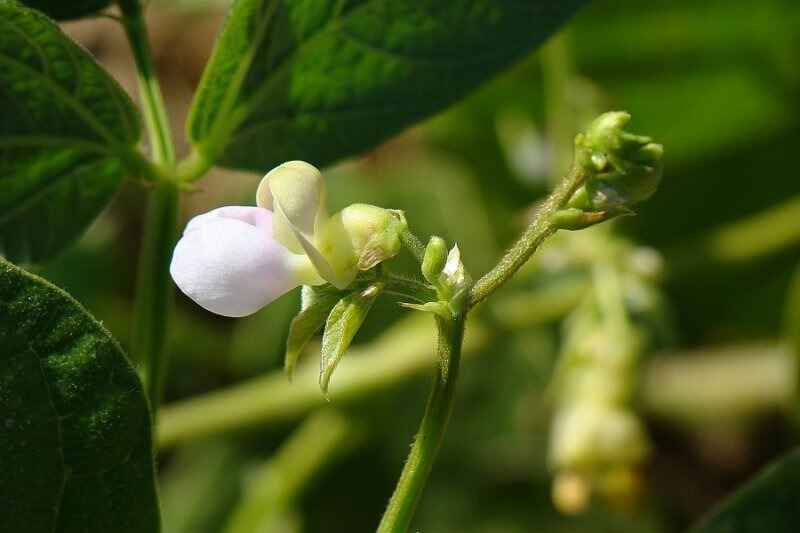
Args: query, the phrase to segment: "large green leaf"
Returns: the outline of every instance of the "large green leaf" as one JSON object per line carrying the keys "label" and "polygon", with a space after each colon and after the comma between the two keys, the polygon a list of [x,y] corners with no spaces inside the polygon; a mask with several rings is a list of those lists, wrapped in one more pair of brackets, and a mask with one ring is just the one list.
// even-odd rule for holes
{"label": "large green leaf", "polygon": [[794,533],[800,530],[800,510],[797,505],[800,492],[800,449],[768,467],[725,502],[697,526],[691,529],[689,533]]}
{"label": "large green leaf", "polygon": [[3,103],[0,115],[0,253],[15,261],[39,261],[57,253],[79,236],[109,201],[125,174],[124,165],[140,136],[139,118],[133,104],[124,92],[87,52],[74,43],[47,17],[12,0],[0,0],[0,99]]}
{"label": "large green leaf", "polygon": [[67,294],[54,286],[0,259],[0,478],[0,531],[34,533],[57,532],[106,533],[154,533],[160,530],[155,486],[149,410],[138,377],[117,343],[104,328]]}
{"label": "large green leaf", "polygon": [[189,136],[198,151],[206,158],[226,166],[262,171],[282,161],[299,158],[322,165],[371,147],[405,127],[453,103],[490,76],[503,69],[544,40],[582,4],[580,0],[236,0],[205,73],[190,116]]}
{"label": "large green leaf", "polygon": [[69,19],[82,17],[99,11],[108,6],[112,0],[73,0],[69,1],[59,0],[23,0],[24,4],[39,10],[57,19]]}

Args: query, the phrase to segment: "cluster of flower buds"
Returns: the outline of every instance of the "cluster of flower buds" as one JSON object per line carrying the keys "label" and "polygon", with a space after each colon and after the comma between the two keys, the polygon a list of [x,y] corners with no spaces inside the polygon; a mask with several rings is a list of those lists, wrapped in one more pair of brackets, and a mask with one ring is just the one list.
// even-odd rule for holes
{"label": "cluster of flower buds", "polygon": [[421,267],[422,274],[426,280],[437,291],[437,300],[421,304],[404,303],[403,306],[408,308],[432,313],[443,318],[448,319],[461,312],[465,303],[472,281],[462,262],[460,250],[456,244],[448,252],[446,240],[434,235],[429,241],[426,247]]}
{"label": "cluster of flower buds", "polygon": [[347,288],[361,271],[368,270],[397,254],[401,248],[400,235],[405,227],[405,219],[395,211],[364,204],[354,204],[331,216],[326,211],[324,179],[318,169],[303,161],[291,161],[276,167],[262,179],[257,192],[257,207],[235,206],[222,207],[196,217],[189,222],[174,251],[170,271],[175,282],[186,295],[207,310],[224,316],[237,317],[252,314],[291,289],[303,285],[322,285],[328,283],[339,289]]}
{"label": "cluster of flower buds", "polygon": [[659,258],[653,250],[637,247],[599,227],[585,232],[563,234],[555,244],[565,253],[572,253],[591,273],[590,289],[565,323],[563,347],[555,380],[556,407],[550,438],[550,464],[555,472],[554,501],[562,511],[573,513],[583,511],[593,493],[609,503],[624,506],[634,502],[641,491],[639,472],[649,453],[649,439],[633,403],[641,360],[654,346],[668,339],[663,300],[655,284],[660,268]]}
{"label": "cluster of flower buds", "polygon": [[575,164],[585,177],[583,182],[574,192],[563,209],[558,212],[556,220],[558,226],[563,229],[581,229],[620,215],[631,214],[631,206],[648,199],[656,190],[661,179],[663,147],[648,137],[628,133],[622,128],[630,121],[630,114],[623,112],[606,112],[592,122],[585,133],[578,134],[575,140]]}

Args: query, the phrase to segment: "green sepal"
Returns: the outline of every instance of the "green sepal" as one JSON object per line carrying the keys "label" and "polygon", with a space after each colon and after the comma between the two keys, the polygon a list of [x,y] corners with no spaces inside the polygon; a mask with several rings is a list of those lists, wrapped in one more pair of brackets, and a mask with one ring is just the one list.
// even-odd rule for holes
{"label": "green sepal", "polygon": [[301,294],[301,310],[293,319],[290,325],[287,341],[284,367],[288,377],[291,381],[298,360],[303,350],[309,341],[324,325],[327,317],[342,295],[340,291],[329,289],[318,289],[308,286],[303,286]]}
{"label": "green sepal", "polygon": [[402,307],[414,310],[431,313],[435,315],[448,320],[452,319],[452,313],[448,304],[446,301],[432,301],[421,304],[416,304],[404,302],[399,303]]}
{"label": "green sepal", "polygon": [[322,343],[319,381],[321,389],[326,395],[331,377],[336,367],[358,331],[375,301],[381,292],[383,287],[382,283],[378,282],[371,285],[363,290],[352,293],[338,301],[331,311],[326,320]]}

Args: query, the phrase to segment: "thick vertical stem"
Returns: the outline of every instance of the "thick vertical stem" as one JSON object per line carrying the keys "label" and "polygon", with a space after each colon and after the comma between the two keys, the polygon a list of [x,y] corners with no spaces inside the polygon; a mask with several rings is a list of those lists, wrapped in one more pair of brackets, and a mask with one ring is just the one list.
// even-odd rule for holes
{"label": "thick vertical stem", "polygon": [[464,316],[458,316],[451,320],[436,318],[439,332],[438,350],[443,363],[439,368],[420,428],[418,432],[396,488],[378,528],[378,533],[405,533],[408,529],[417,504],[425,485],[443,438],[453,405],[455,388],[458,375],[464,331]]}
{"label": "thick vertical stem", "polygon": [[171,313],[174,299],[174,291],[169,274],[169,265],[177,234],[178,198],[179,194],[177,186],[173,182],[165,181],[158,184],[150,197],[147,209],[144,228],[144,238],[139,258],[134,321],[131,348],[134,359],[140,361],[144,366],[144,374],[145,386],[154,417],[159,405],[165,372],[167,364],[165,350]]}
{"label": "thick vertical stem", "polygon": [[122,21],[131,46],[138,73],[140,94],[153,160],[164,172],[165,176],[155,187],[148,204],[143,233],[143,242],[139,260],[134,323],[131,345],[132,356],[143,363],[146,388],[154,418],[159,405],[166,362],[165,350],[169,320],[174,294],[168,271],[171,251],[175,243],[179,194],[177,182],[174,178],[175,154],[165,107],[152,61],[146,28],[138,0],[120,0],[119,4],[123,15]]}

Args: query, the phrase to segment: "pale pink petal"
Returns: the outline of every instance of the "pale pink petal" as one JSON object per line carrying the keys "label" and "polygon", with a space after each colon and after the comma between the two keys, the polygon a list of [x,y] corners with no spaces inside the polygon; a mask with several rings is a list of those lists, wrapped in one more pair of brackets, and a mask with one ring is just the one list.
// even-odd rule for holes
{"label": "pale pink petal", "polygon": [[194,217],[188,224],[174,251],[170,271],[175,282],[184,294],[209,311],[225,316],[237,317],[251,314],[300,284],[290,267],[292,253],[272,238],[272,212],[256,207],[228,206]]}

